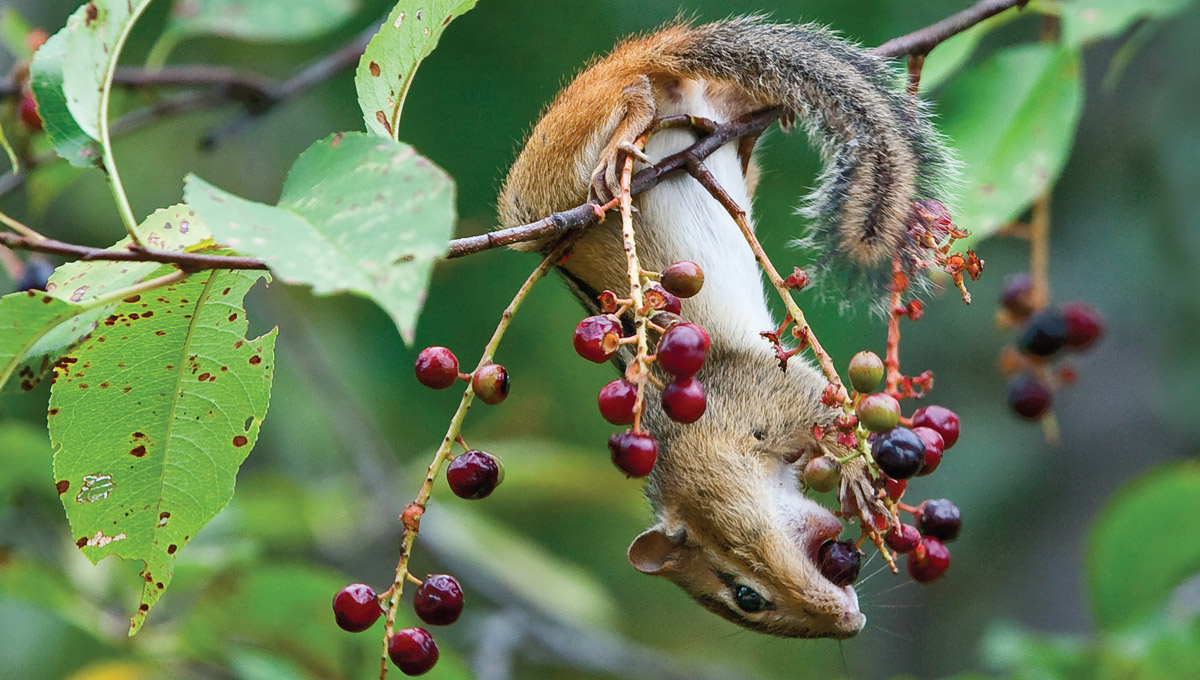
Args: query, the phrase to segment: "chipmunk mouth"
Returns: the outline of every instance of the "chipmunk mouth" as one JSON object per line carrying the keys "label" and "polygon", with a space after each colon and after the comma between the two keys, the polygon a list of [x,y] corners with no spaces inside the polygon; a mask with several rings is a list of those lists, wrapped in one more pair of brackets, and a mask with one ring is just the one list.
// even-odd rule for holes
{"label": "chipmunk mouth", "polygon": [[[811,517],[807,530],[803,532],[803,547],[807,556],[821,573],[819,556],[821,547],[826,541],[835,540],[841,535],[843,528],[841,521],[829,511],[822,508],[823,512],[814,513]],[[830,588],[841,592],[844,597],[840,616],[838,616],[833,637],[846,638],[857,634],[865,624],[865,617],[860,611],[857,593],[852,585],[839,586],[831,581],[822,573],[820,577],[827,582]]]}

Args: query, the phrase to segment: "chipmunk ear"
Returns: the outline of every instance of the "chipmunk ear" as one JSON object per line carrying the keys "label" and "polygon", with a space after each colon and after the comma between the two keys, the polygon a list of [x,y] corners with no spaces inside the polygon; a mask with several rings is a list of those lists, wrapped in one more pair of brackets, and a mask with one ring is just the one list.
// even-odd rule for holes
{"label": "chipmunk ear", "polygon": [[635,538],[629,547],[627,555],[632,566],[642,573],[650,575],[662,575],[671,569],[670,563],[680,554],[686,533],[681,530],[669,535],[660,524],[652,527]]}

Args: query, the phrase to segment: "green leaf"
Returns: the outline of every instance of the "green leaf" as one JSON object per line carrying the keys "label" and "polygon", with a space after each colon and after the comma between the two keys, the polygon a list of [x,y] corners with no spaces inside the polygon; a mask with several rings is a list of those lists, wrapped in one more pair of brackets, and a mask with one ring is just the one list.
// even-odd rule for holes
{"label": "green leaf", "polygon": [[81,129],[93,139],[99,140],[103,109],[107,104],[107,90],[123,43],[130,28],[151,0],[91,0],[73,14],[60,34],[65,34],[65,67],[62,71],[62,91],[65,96],[68,109]]}
{"label": "green leaf", "polygon": [[27,366],[26,356],[38,356],[34,351],[35,346],[41,338],[56,327],[74,317],[83,310],[79,306],[38,291],[24,291],[0,297],[0,387],[16,376],[13,382],[26,391],[34,389],[42,373],[49,368],[49,358],[46,364],[33,368]]}
{"label": "green leaf", "polygon": [[938,45],[926,58],[921,72],[920,85],[923,91],[932,90],[960,69],[970,58],[982,37],[993,28],[993,21],[984,21],[950,38]]}
{"label": "green leaf", "polygon": [[[1135,626],[1162,607],[1171,591],[1185,579],[1200,572],[1200,542],[1190,540],[1170,518],[1188,518],[1200,515],[1200,462],[1186,461],[1166,465],[1143,475],[1119,490],[1101,513],[1090,533],[1087,553],[1088,575],[1093,605],[1101,628],[1111,631]],[[1147,549],[1152,549],[1152,557],[1146,554]]]}
{"label": "green leaf", "polygon": [[419,64],[432,53],[449,22],[473,8],[477,0],[399,0],[378,32],[369,43],[359,63],[356,73],[356,89],[368,132],[396,139],[401,110]]}
{"label": "green leaf", "polygon": [[[68,38],[70,28],[64,28],[49,38],[36,53],[32,62],[30,85],[38,106],[38,112],[43,122],[43,128],[58,155],[74,166],[83,168],[94,167],[101,157],[98,145],[80,126],[69,111],[63,88],[64,68]],[[86,8],[81,7],[75,15],[83,13]]]}
{"label": "green leaf", "polygon": [[280,279],[288,283],[310,285],[317,294],[351,291],[372,299],[390,315],[405,341],[412,342],[417,316],[423,304],[433,260],[445,254],[454,223],[454,186],[447,174],[405,144],[361,133],[344,133],[317,142],[299,157],[289,172],[278,207],[248,201],[218,189],[191,175],[184,186],[187,200],[205,220],[219,241],[241,252],[264,259]]}
{"label": "green leaf", "polygon": [[[156,262],[83,261],[67,263],[57,268],[47,284],[48,295],[73,305],[70,313],[28,347],[10,372],[21,379],[7,383],[5,374],[0,372],[0,390],[33,390],[57,361],[71,350],[94,329],[99,320],[109,315],[114,305],[88,306],[96,298],[116,292],[148,278],[162,266]],[[156,210],[135,230],[148,246],[169,251],[181,251],[211,239],[211,235],[186,204]],[[125,250],[130,241],[126,237],[108,249],[118,251]]]}
{"label": "green leaf", "polygon": [[[145,563],[142,602],[131,624],[131,635],[143,624],[147,613],[170,582],[177,552],[231,500],[237,470],[253,446],[266,413],[273,368],[275,331],[253,340],[246,340],[247,321],[241,298],[264,274],[245,271],[204,271],[178,283],[126,298],[84,343],[56,367],[48,421],[54,456],[55,479],[78,546],[93,563],[111,554]],[[156,275],[175,271],[165,266]]]}
{"label": "green leaf", "polygon": [[292,0],[177,0],[173,5],[166,31],[180,37],[210,34],[250,41],[271,41],[290,42],[301,41],[335,30],[352,16],[360,4],[357,0],[307,0],[303,3]]}
{"label": "green leaf", "polygon": [[1167,18],[1176,14],[1192,4],[1193,0],[1072,0],[1058,5],[1062,22],[1062,35],[1065,43],[1076,47],[1100,39],[1120,34],[1135,21],[1144,17]]}
{"label": "green leaf", "polygon": [[986,237],[1016,217],[1037,197],[1053,186],[1067,161],[1082,108],[1083,87],[1077,51],[1066,48],[1044,45],[1025,45],[1003,50],[951,82],[940,97],[939,111],[943,118],[942,131],[954,141],[964,165],[965,190],[954,221],[971,232],[973,241]]}

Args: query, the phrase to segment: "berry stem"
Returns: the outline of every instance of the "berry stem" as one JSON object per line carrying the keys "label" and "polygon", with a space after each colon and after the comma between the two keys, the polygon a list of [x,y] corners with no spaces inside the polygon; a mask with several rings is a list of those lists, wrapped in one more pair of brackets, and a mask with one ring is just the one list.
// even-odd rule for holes
{"label": "berry stem", "polygon": [[837,390],[837,400],[845,405],[849,403],[848,394],[829,355],[823,348],[809,325],[803,312],[792,297],[789,289],[762,247],[746,218],[746,213],[720,185],[710,171],[698,159],[688,158],[687,170],[727,211],[737,224],[759,263],[784,303],[787,314],[795,323],[791,334],[805,346],[811,348],[825,377]]}
{"label": "berry stem", "polygon": [[[647,308],[642,289],[642,268],[638,259],[632,217],[632,200],[631,185],[634,156],[628,153],[623,162],[620,185],[619,203],[622,225],[623,248],[626,253],[631,305],[634,315],[634,324],[637,349],[636,355],[626,375],[637,388],[637,395],[635,400],[633,430],[640,431],[640,423],[644,405],[646,384],[649,373],[649,347],[647,327],[650,313],[654,311]],[[634,142],[636,147],[643,147],[649,133],[645,133]]]}
{"label": "berry stem", "polygon": [[1032,283],[1032,294],[1034,310],[1040,310],[1050,302],[1049,275],[1049,239],[1050,199],[1049,194],[1044,194],[1033,203],[1030,224],[1030,272]]}
{"label": "berry stem", "polygon": [[[462,424],[475,396],[472,386],[468,384],[457,408],[450,421],[446,434],[429,465],[424,479],[415,498],[401,516],[404,527],[399,558],[392,585],[387,592],[385,631],[382,648],[380,671],[380,680],[385,680],[388,669],[388,646],[395,629],[395,619],[405,581],[413,578],[408,570],[410,555],[418,533],[421,519],[432,491],[433,485],[446,461],[450,459],[454,444],[461,441],[460,433]],[[491,363],[500,342],[517,310],[536,282],[545,276],[549,271],[569,250],[581,232],[575,232],[566,236],[555,245],[526,279],[503,312],[494,332],[484,349],[476,369]]]}
{"label": "berry stem", "polygon": [[895,258],[893,262],[893,276],[888,322],[886,353],[885,363],[886,371],[886,392],[899,399],[899,386],[902,377],[899,366],[900,318],[904,308],[901,303],[902,295],[906,286],[906,277],[903,273],[899,259]]}

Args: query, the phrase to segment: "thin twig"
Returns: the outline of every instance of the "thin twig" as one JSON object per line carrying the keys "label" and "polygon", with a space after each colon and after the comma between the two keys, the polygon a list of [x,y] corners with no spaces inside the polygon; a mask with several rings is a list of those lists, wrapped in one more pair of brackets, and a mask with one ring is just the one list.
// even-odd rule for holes
{"label": "thin twig", "polygon": [[938,45],[957,34],[999,13],[1014,7],[1023,8],[1029,0],[982,0],[974,5],[927,27],[888,41],[874,49],[875,54],[888,57],[897,57],[907,55],[927,55]]}
{"label": "thin twig", "polygon": [[[385,630],[381,659],[380,680],[385,680],[388,668],[388,644],[394,632],[396,614],[404,584],[408,577],[408,565],[412,549],[419,531],[421,519],[442,466],[447,461],[460,432],[462,424],[474,398],[473,386],[468,385],[450,422],[446,434],[427,469],[425,478],[415,498],[406,508],[401,517],[404,524],[400,553],[392,586],[379,596],[387,600]],[[491,338],[485,346],[476,369],[492,362],[495,352],[515,313],[536,282],[545,276],[571,248],[578,236],[572,235],[562,239],[529,275],[504,311]]]}
{"label": "thin twig", "polygon": [[114,261],[157,262],[176,265],[187,271],[213,269],[268,270],[267,264],[257,258],[208,254],[196,252],[170,251],[130,245],[123,250],[110,250],[68,243],[49,238],[34,239],[14,233],[0,232],[0,244],[16,250],[27,250],[66,257],[82,261]]}

